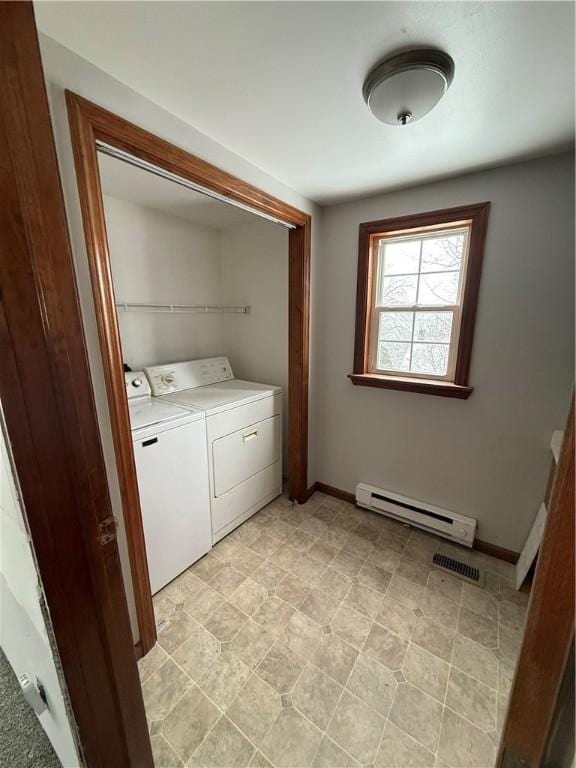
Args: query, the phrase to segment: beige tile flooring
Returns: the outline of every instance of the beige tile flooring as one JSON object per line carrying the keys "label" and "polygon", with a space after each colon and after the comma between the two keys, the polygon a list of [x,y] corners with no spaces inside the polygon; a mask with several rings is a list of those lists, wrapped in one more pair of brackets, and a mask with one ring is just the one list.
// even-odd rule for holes
{"label": "beige tile flooring", "polygon": [[[156,768],[183,766],[231,768],[246,766],[285,768],[339,768],[345,766],[468,768],[493,766],[523,624],[527,596],[512,589],[513,566],[467,550],[317,492],[306,505],[293,507],[282,496],[224,539],[207,555],[154,598],[157,621],[165,620],[156,646],[139,664]],[[432,552],[439,550],[460,555],[487,571],[482,590],[429,567]]]}

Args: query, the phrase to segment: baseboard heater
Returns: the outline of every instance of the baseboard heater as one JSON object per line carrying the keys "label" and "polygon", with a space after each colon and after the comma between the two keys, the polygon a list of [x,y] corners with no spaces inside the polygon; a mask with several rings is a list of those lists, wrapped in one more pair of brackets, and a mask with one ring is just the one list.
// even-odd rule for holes
{"label": "baseboard heater", "polygon": [[472,518],[454,513],[450,511],[360,482],[356,487],[356,503],[360,506],[410,525],[418,527],[469,547],[473,546],[477,521]]}

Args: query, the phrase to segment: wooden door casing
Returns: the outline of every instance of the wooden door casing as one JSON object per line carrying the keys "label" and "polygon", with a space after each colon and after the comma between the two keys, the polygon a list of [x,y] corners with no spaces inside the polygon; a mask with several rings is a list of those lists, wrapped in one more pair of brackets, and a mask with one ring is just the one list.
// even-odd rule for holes
{"label": "wooden door casing", "polygon": [[542,766],[552,728],[564,674],[574,642],[575,559],[574,554],[575,525],[574,434],[574,398],[573,394],[558,466],[553,484],[547,521],[540,549],[525,626],[523,640],[509,702],[497,766],[516,765],[518,760],[531,768]]}
{"label": "wooden door casing", "polygon": [[142,652],[146,653],[154,644],[156,637],[136,476],[123,371],[120,337],[116,312],[97,153],[97,140],[203,187],[293,226],[289,234],[289,350],[289,412],[288,416],[289,496],[302,503],[308,499],[308,421],[311,217],[307,214],[128,121],[68,91],[66,97],[87,249],[120,485]]}
{"label": "wooden door casing", "polygon": [[[126,602],[76,290],[76,284],[32,4],[28,2],[0,2],[0,184],[2,195],[0,210],[0,396],[30,532],[84,759],[90,768],[152,768],[152,757]],[[103,530],[111,533],[102,540]]]}

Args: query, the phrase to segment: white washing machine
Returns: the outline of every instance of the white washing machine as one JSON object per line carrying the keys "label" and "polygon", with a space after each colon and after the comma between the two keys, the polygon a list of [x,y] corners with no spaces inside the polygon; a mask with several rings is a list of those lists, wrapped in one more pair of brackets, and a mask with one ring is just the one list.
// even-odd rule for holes
{"label": "white washing machine", "polygon": [[134,451],[151,588],[153,595],[210,550],[212,545],[206,441],[206,423],[204,411],[191,407],[180,407],[151,398],[151,388],[143,372],[125,373]]}
{"label": "white washing machine", "polygon": [[226,356],[145,368],[145,372],[150,382],[153,395],[161,397],[163,402],[174,405],[204,409],[206,416],[210,493],[213,542],[215,543],[276,497],[282,493],[282,388],[236,379]]}

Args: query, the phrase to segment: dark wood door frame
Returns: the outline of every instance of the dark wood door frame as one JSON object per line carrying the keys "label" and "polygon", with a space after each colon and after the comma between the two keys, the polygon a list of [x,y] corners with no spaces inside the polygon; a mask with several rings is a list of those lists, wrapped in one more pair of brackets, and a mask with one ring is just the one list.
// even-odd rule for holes
{"label": "dark wood door frame", "polygon": [[575,464],[574,399],[573,395],[558,466],[553,485],[547,521],[540,549],[527,616],[523,640],[509,702],[497,764],[504,767],[527,766],[537,768],[543,766],[566,668],[574,643],[575,621],[575,557],[574,550],[575,528]]}
{"label": "dark wood door frame", "polygon": [[77,295],[74,271],[32,4],[28,2],[0,2],[0,296],[0,396],[30,533],[84,759],[90,768],[152,768],[153,763],[131,633]]}
{"label": "dark wood door frame", "polygon": [[146,653],[154,644],[156,637],[126,395],[123,375],[121,346],[112,281],[100,176],[97,155],[98,140],[176,175],[293,226],[289,235],[289,492],[291,498],[303,503],[307,498],[309,337],[311,216],[297,209],[116,115],[70,92],[66,93],[75,163],[108,399],[140,633],[141,652]]}

